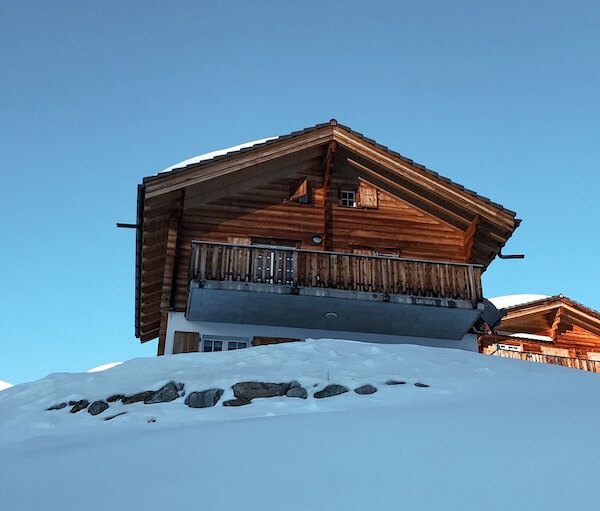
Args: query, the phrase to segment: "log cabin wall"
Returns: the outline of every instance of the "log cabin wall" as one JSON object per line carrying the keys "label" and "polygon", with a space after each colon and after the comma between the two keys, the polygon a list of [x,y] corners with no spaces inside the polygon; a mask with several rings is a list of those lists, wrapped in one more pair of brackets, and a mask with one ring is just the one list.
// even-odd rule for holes
{"label": "log cabin wall", "polygon": [[[323,235],[324,202],[322,169],[314,168],[291,178],[278,179],[237,194],[205,204],[185,204],[182,212],[178,242],[173,310],[184,311],[187,305],[188,277],[191,241],[239,242],[255,239],[270,239],[293,242],[297,248],[324,250],[324,244],[316,245],[311,241],[315,234]],[[358,190],[361,184],[357,173],[341,172],[333,176],[330,193],[331,222],[329,226],[332,251],[349,253],[370,251],[407,258],[460,262],[465,262],[465,256],[462,232],[424,213],[383,191],[377,190],[378,206],[367,209],[360,207],[343,207],[339,205],[339,193],[341,189]],[[305,176],[308,181],[308,204],[290,200],[296,182]]]}

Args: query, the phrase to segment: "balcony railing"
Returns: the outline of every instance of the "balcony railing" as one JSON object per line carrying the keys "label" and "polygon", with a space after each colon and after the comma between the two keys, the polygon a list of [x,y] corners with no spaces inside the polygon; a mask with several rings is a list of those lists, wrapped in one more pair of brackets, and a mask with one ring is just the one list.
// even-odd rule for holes
{"label": "balcony railing", "polygon": [[444,262],[402,259],[382,256],[374,256],[256,245],[241,245],[193,241],[190,268],[190,279],[221,281],[235,281],[278,284],[294,287],[330,288],[357,291],[469,300],[475,303],[482,301],[481,277],[482,267],[478,265]]}
{"label": "balcony railing", "polygon": [[598,373],[600,373],[600,361],[593,360],[574,357],[567,357],[529,352],[507,350],[499,347],[497,347],[490,355],[523,360],[527,360],[536,362],[563,366]]}

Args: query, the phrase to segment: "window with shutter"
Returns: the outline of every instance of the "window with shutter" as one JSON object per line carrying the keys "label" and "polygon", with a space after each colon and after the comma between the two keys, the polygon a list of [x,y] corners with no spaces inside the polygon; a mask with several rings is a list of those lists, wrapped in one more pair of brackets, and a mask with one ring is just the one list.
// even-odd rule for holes
{"label": "window with shutter", "polygon": [[291,183],[290,197],[290,201],[295,201],[304,204],[309,204],[309,187],[307,178],[301,178],[303,179],[296,180]]}
{"label": "window with shutter", "polygon": [[188,332],[176,331],[174,333],[173,354],[197,352],[199,348],[199,333],[195,332]]}
{"label": "window with shutter", "polygon": [[361,182],[359,189],[359,197],[358,202],[360,207],[367,208],[378,208],[378,190],[373,187]]}

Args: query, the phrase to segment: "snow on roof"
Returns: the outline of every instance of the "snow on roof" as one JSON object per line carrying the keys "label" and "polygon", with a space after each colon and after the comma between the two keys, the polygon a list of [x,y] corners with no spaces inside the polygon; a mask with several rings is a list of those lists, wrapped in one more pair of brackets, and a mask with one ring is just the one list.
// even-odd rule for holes
{"label": "snow on roof", "polygon": [[502,332],[502,335],[505,335],[511,337],[519,338],[528,339],[547,342],[551,342],[553,341],[552,337],[548,336],[533,334],[521,332],[516,333],[508,332]]}
{"label": "snow on roof", "polygon": [[269,137],[249,142],[223,149],[214,151],[190,158],[169,167],[159,172],[159,174],[167,172],[193,164],[212,159],[219,156],[222,156],[228,153],[233,152],[252,147],[252,146],[261,144],[279,137]]}
{"label": "snow on roof", "polygon": [[87,371],[89,373],[99,372],[104,371],[111,368],[119,365],[123,363],[121,362],[111,362],[113,363],[108,363],[98,366]]}
{"label": "snow on roof", "polygon": [[536,294],[517,294],[515,295],[507,295],[491,298],[489,300],[496,308],[501,309],[507,308],[544,299],[549,297],[548,295]]}
{"label": "snow on roof", "polygon": [[7,382],[0,380],[0,391],[4,390],[13,386],[13,385]]}

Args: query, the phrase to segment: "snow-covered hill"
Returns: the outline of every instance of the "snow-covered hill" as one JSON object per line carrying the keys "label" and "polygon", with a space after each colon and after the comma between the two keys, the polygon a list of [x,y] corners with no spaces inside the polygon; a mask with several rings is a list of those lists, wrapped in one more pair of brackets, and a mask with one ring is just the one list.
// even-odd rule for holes
{"label": "snow-covered hill", "polygon": [[13,386],[9,383],[2,380],[0,380],[0,391],[4,390]]}
{"label": "snow-covered hill", "polygon": [[[320,340],[219,353],[180,355],[132,360],[99,373],[53,374],[37,382],[15,386],[0,393],[0,501],[3,509],[34,510],[150,510],[181,509],[265,511],[272,510],[538,510],[595,509],[595,485],[600,475],[598,437],[600,376],[582,371],[455,350],[404,345],[375,345],[344,341]],[[47,407],[67,401],[102,400],[113,394],[130,394],[159,388],[171,380],[184,383],[186,393],[217,387],[226,390],[216,407],[197,409],[186,406],[183,398],[161,404],[111,404],[109,409],[94,417],[85,410],[72,414],[69,407],[46,412]],[[270,382],[298,381],[308,392],[308,400],[283,396],[256,400],[247,406],[225,407],[221,402],[233,398],[231,384],[252,380]],[[314,398],[313,393],[333,383],[349,387],[348,393],[323,399]],[[358,395],[351,390],[368,383],[379,389],[372,395]],[[386,385],[389,380],[406,382],[399,385]],[[126,411],[108,422],[104,418]]]}

